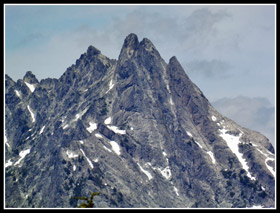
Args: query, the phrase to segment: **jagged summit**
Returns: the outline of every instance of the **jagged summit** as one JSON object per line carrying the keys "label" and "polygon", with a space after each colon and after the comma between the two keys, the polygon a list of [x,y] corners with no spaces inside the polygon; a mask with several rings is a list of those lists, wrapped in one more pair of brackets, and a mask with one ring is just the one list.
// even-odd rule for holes
{"label": "jagged summit", "polygon": [[39,82],[36,77],[32,72],[33,71],[27,71],[23,78],[23,82],[24,81],[30,84],[35,84],[39,83]]}
{"label": "jagged summit", "polygon": [[137,35],[133,33],[131,33],[125,38],[124,42],[123,47],[127,48],[128,46],[133,47],[138,45],[139,43]]}
{"label": "jagged summit", "polygon": [[145,38],[143,38],[143,39],[140,43],[141,47],[142,46],[147,50],[151,51],[156,49],[154,45],[149,39]]}
{"label": "jagged summit", "polygon": [[90,56],[92,56],[97,55],[101,53],[101,51],[94,47],[95,46],[90,45],[87,50],[87,54]]}
{"label": "jagged summit", "polygon": [[136,35],[132,33],[125,38],[118,60],[112,60],[102,55],[100,51],[91,45],[73,65],[69,67],[59,79],[43,79],[39,83],[31,72],[27,72],[23,80],[13,81],[6,74],[5,85],[5,207],[20,208],[75,208],[80,204],[74,197],[87,196],[95,191],[101,194],[94,199],[95,207],[102,208],[217,208],[242,208],[259,206],[268,208],[275,207],[275,163],[274,149],[267,139],[259,133],[242,127],[217,112],[199,89],[187,75],[175,56],[166,63],[162,58],[151,41],[145,37],[140,43]]}

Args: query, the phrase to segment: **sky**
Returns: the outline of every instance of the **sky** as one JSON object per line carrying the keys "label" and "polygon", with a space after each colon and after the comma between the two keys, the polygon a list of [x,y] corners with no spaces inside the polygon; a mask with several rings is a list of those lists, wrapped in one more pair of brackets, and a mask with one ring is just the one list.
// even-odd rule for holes
{"label": "sky", "polygon": [[[5,5],[5,43],[5,72],[14,80],[22,79],[26,72],[30,70],[35,74],[38,80],[46,78],[58,78],[86,51],[88,46],[92,45],[99,49],[103,55],[113,59],[117,59],[126,36],[131,33],[135,33],[140,41],[144,38],[150,39],[167,63],[171,57],[175,55],[191,79],[202,91],[211,103],[216,103],[220,111],[231,118],[242,117],[240,125],[260,131],[270,129],[266,135],[274,144],[275,85],[275,4],[252,4],[228,5],[206,4],[192,5],[188,4],[174,5],[82,5],[24,5]],[[252,107],[251,112],[245,115],[239,111],[248,105]],[[258,110],[262,110],[263,116],[258,118]],[[229,106],[235,106],[234,110],[228,110]],[[253,124],[247,121],[251,118]],[[269,122],[263,120],[271,118]],[[262,104],[251,104],[255,102]]]}

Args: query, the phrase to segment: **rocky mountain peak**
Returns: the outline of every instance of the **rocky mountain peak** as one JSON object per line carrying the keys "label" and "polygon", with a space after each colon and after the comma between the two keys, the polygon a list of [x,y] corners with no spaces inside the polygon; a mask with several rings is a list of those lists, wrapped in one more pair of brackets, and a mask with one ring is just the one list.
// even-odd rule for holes
{"label": "rocky mountain peak", "polygon": [[101,53],[101,51],[94,47],[95,46],[90,45],[87,50],[87,55],[89,56],[93,56],[97,55]]}
{"label": "rocky mountain peak", "polygon": [[135,49],[138,45],[139,43],[137,35],[133,33],[131,33],[125,38],[123,46],[124,48],[128,48]]}
{"label": "rocky mountain peak", "polygon": [[131,58],[137,51],[139,46],[139,43],[137,35],[133,33],[131,33],[125,38],[121,51],[119,58],[120,61],[124,61]]}
{"label": "rocky mountain peak", "polygon": [[154,45],[149,39],[145,38],[143,38],[143,39],[140,43],[141,47],[142,45],[146,50],[150,50],[151,52],[152,49],[156,49]]}
{"label": "rocky mountain peak", "polygon": [[95,198],[95,207],[106,208],[240,208],[259,206],[268,208],[275,207],[275,158],[273,148],[265,137],[259,133],[240,126],[216,111],[196,85],[189,78],[175,56],[170,59],[168,64],[161,58],[151,41],[145,38],[139,43],[137,36],[132,33],[126,37],[118,60],[111,60],[101,54],[99,50],[92,46],[58,79],[44,79],[37,83],[34,75],[30,72],[15,83],[6,75],[5,107],[5,206],[13,208],[21,207],[52,208],[74,208],[79,205],[78,201],[70,198],[86,196],[96,191],[101,194]]}
{"label": "rocky mountain peak", "polygon": [[33,71],[27,71],[23,78],[23,81],[28,83],[31,84],[38,84],[39,82],[36,77],[32,72]]}

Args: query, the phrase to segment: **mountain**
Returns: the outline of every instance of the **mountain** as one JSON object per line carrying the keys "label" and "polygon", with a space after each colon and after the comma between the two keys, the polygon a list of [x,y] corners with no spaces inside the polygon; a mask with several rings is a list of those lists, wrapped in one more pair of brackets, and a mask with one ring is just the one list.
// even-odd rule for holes
{"label": "mountain", "polygon": [[88,196],[93,192],[101,193],[93,199],[95,207],[132,208],[238,208],[261,206],[267,208],[275,208],[275,184],[274,149],[266,137],[257,132],[241,127],[215,110],[200,90],[189,78],[176,58],[172,57],[166,64],[151,41],[145,38],[140,42],[135,34],[129,34],[125,39],[118,60],[112,60],[101,54],[101,51],[92,46],[58,79],[49,78],[39,81],[29,70],[22,80],[13,81],[9,76],[5,74],[5,207],[66,208],[78,207],[80,201],[72,197]]}

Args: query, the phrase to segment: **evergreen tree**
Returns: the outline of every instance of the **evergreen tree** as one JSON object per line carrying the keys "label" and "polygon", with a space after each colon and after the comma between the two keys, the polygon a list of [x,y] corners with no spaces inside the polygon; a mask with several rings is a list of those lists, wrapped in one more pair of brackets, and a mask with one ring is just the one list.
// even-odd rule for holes
{"label": "evergreen tree", "polygon": [[93,198],[94,196],[99,195],[101,194],[97,192],[93,192],[95,193],[91,193],[90,198],[84,197],[71,197],[74,199],[85,200],[88,202],[85,202],[79,205],[78,208],[92,208],[94,207]]}

